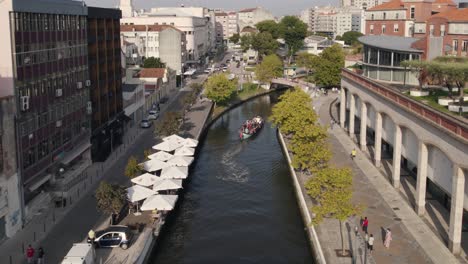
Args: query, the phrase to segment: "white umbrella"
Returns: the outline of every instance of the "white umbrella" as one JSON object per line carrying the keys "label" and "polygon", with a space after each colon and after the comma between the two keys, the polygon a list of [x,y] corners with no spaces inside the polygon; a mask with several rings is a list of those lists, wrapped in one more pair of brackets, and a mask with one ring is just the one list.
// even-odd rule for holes
{"label": "white umbrella", "polygon": [[169,166],[167,163],[159,160],[153,159],[155,160],[149,160],[145,162],[140,164],[141,166],[142,164],[143,169],[148,172],[154,172],[162,169]]}
{"label": "white umbrella", "polygon": [[181,147],[181,144],[175,141],[164,141],[158,144],[153,146],[152,148],[156,150],[166,151],[167,152],[171,152],[180,147]]}
{"label": "white umbrella", "polygon": [[183,146],[185,147],[181,147],[175,150],[174,156],[193,156],[195,152],[195,149],[193,148],[187,147]]}
{"label": "white umbrella", "polygon": [[130,202],[135,202],[143,200],[155,194],[156,192],[148,188],[140,186],[141,185],[135,185],[127,189],[127,197]]}
{"label": "white umbrella", "polygon": [[193,157],[181,156],[175,156],[173,157],[167,161],[167,164],[171,166],[189,166],[194,160],[194,158]]}
{"label": "white umbrella", "polygon": [[182,188],[182,180],[178,179],[162,179],[160,182],[156,183],[153,187],[153,191],[172,190],[178,189]]}
{"label": "white umbrella", "polygon": [[132,182],[141,186],[145,186],[146,187],[154,185],[157,182],[162,180],[158,177],[154,175],[149,173],[146,173],[131,179],[131,183]]}
{"label": "white umbrella", "polygon": [[188,167],[184,166],[176,167],[174,167],[170,166],[172,167],[167,167],[163,169],[162,169],[160,178],[165,179],[186,179],[188,176]]}
{"label": "white umbrella", "polygon": [[173,209],[175,205],[178,198],[178,196],[176,195],[153,195],[144,201],[141,207],[141,210],[145,211],[160,210],[168,211]]}
{"label": "white umbrella", "polygon": [[168,153],[164,151],[161,151],[157,152],[148,156],[148,158],[152,160],[154,159],[162,161],[166,161],[172,157],[173,155]]}
{"label": "white umbrella", "polygon": [[164,138],[163,137],[163,141],[169,141],[181,143],[181,142],[185,141],[185,138],[179,136],[175,134],[172,135]]}
{"label": "white umbrella", "polygon": [[191,147],[195,148],[197,147],[199,142],[197,140],[190,138],[186,138],[182,143],[183,145],[187,147]]}

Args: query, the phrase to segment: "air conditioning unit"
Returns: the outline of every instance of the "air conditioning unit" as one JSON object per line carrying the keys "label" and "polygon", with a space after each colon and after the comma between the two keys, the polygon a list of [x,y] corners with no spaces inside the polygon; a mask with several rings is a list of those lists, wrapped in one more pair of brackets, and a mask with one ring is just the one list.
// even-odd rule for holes
{"label": "air conditioning unit", "polygon": [[61,127],[62,125],[62,120],[58,120],[57,122],[56,120],[56,127]]}
{"label": "air conditioning unit", "polygon": [[91,85],[91,81],[90,80],[86,80],[85,82],[85,86],[88,87],[92,86]]}
{"label": "air conditioning unit", "polygon": [[29,96],[21,96],[20,99],[20,106],[22,111],[25,111],[29,109]]}
{"label": "air conditioning unit", "polygon": [[77,88],[80,89],[83,87],[83,83],[81,82],[77,82]]}
{"label": "air conditioning unit", "polygon": [[87,107],[86,108],[87,114],[92,114],[92,102],[90,101],[87,102]]}
{"label": "air conditioning unit", "polygon": [[56,89],[56,97],[61,97],[63,94],[63,90],[61,89]]}

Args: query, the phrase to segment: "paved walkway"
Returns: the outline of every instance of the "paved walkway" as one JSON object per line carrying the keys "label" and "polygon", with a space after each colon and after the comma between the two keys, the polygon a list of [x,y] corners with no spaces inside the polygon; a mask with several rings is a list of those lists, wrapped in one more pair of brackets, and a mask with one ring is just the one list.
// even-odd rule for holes
{"label": "paved walkway", "polygon": [[[373,262],[380,263],[460,263],[448,250],[423,221],[413,210],[399,193],[391,185],[376,167],[365,156],[341,128],[336,125],[330,132],[330,142],[334,155],[331,162],[339,167],[344,166],[352,167],[353,173],[354,202],[364,206],[362,217],[367,216],[369,220],[369,233],[373,234],[375,238],[374,252],[371,259],[367,259],[368,264]],[[329,263],[351,263],[351,259],[337,258],[334,250],[341,248],[341,239],[339,235],[339,226],[337,221],[328,219],[325,223],[318,226],[317,232]],[[354,227],[359,226],[360,216],[349,220],[346,241],[347,245],[351,244],[352,250],[356,250],[358,258],[357,263],[364,263],[365,249],[362,241],[357,243],[353,239]],[[330,104],[338,95],[332,95],[315,98],[313,104],[319,114],[321,123],[330,125]],[[393,236],[393,240],[389,249],[383,247],[384,228],[391,228]],[[357,151],[357,157],[354,161],[350,159],[350,152],[354,147]],[[359,236],[362,240],[363,234],[361,230]]]}

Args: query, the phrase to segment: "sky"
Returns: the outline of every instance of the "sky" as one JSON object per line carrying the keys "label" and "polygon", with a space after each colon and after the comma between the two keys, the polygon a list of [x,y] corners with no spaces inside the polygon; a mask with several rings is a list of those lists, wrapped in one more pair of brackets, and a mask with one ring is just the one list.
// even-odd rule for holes
{"label": "sky", "polygon": [[[184,0],[134,0],[134,5],[137,9],[154,7],[177,6],[183,4],[186,6],[201,6],[211,8],[222,8],[228,10],[237,10],[251,7],[260,6],[269,10],[276,16],[291,15],[298,15],[300,11],[314,6],[327,5],[338,5],[338,0]],[[88,6],[109,7],[115,7],[119,5],[119,0],[85,0]]]}

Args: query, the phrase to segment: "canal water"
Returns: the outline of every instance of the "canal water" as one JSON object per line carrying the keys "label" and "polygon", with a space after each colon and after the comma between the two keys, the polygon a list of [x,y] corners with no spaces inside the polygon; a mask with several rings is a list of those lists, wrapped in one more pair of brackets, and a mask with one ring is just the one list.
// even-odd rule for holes
{"label": "canal water", "polygon": [[259,114],[267,119],[270,114],[272,105],[277,101],[278,93],[257,98],[230,111],[211,126],[203,143],[182,199],[162,233],[149,262],[161,264],[194,263],[314,263],[300,214],[286,161],[277,140],[276,131],[268,121],[257,136],[241,142],[237,130],[245,120]]}

